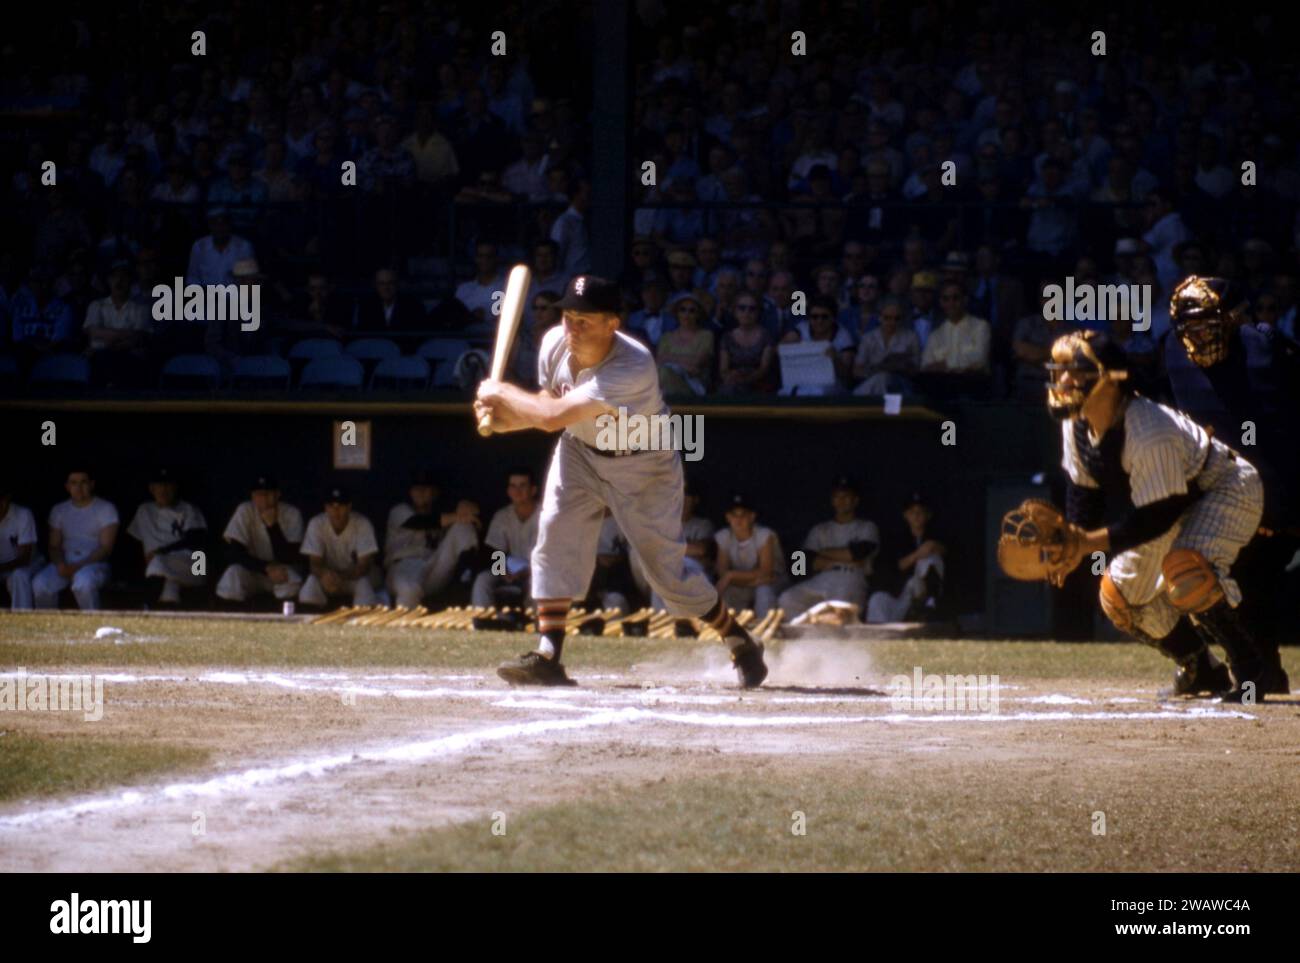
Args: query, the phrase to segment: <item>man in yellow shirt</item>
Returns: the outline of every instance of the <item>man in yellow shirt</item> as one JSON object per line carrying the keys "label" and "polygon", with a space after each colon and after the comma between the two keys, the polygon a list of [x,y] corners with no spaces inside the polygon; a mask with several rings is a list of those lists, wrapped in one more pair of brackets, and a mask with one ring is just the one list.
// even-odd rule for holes
{"label": "man in yellow shirt", "polygon": [[991,327],[988,321],[968,314],[966,310],[967,300],[963,286],[955,281],[943,284],[939,303],[946,320],[929,336],[922,355],[922,371],[939,374],[987,374],[990,366]]}

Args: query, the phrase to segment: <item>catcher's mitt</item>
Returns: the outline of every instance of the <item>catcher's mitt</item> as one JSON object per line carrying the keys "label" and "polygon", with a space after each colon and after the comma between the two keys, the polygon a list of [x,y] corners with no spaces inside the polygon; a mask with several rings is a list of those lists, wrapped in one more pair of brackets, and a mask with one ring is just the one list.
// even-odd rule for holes
{"label": "catcher's mitt", "polygon": [[1015,509],[1006,513],[1003,519],[997,554],[999,565],[1007,575],[1016,579],[1028,581],[1048,580],[1051,571],[1064,561],[1076,557],[1077,532],[1056,507],[1042,500],[1028,499]]}

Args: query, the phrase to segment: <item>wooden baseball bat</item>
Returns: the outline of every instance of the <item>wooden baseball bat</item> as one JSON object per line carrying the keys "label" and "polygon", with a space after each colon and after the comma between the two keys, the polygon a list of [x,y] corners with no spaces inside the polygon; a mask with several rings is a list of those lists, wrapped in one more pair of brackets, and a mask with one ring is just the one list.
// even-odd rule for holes
{"label": "wooden baseball bat", "polygon": [[[503,378],[522,315],[526,296],[531,282],[530,268],[523,264],[517,264],[510,271],[498,324],[493,358],[489,378],[498,381]],[[485,438],[493,432],[491,411],[486,411],[478,421],[478,433]]]}

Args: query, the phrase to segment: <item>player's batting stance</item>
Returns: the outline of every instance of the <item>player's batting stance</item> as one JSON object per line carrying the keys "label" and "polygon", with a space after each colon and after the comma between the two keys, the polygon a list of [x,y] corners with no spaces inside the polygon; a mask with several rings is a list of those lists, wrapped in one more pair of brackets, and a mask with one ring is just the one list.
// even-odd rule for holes
{"label": "player's batting stance", "polygon": [[[1179,690],[1191,692],[1225,688],[1224,701],[1252,701],[1277,688],[1258,646],[1237,615],[1241,592],[1228,573],[1240,549],[1254,536],[1263,508],[1262,484],[1255,469],[1184,414],[1137,395],[1127,383],[1123,351],[1102,334],[1090,331],[1064,335],[1053,344],[1048,397],[1051,414],[1063,420],[1063,465],[1069,477],[1066,518],[1044,503],[1028,503],[1006,517],[998,555],[1008,573],[1022,577],[1044,577],[1058,585],[1081,561],[1100,551],[1109,559],[1100,587],[1101,608],[1118,628],[1180,661]],[[1234,684],[1206,682],[1224,673],[1205,646],[1183,659],[1164,642],[1182,615],[1188,615],[1201,639],[1221,645],[1227,654]],[[1135,508],[1109,527],[1099,527],[1107,496],[1118,498],[1128,495]]]}
{"label": "player's batting stance", "polygon": [[474,408],[481,425],[487,419],[495,432],[534,429],[560,433],[546,478],[538,538],[531,560],[540,636],[537,649],[499,667],[498,674],[511,684],[572,685],[560,661],[570,600],[585,597],[593,571],[605,507],[609,509],[651,584],[672,614],[697,617],[717,630],[729,646],[742,687],[757,687],[767,675],[762,648],[733,618],[704,574],[688,572],[684,564],[686,546],[682,535],[683,471],[677,450],[612,451],[599,448],[597,417],[624,409],[628,417],[667,415],[653,355],[642,345],[619,331],[621,300],[616,284],[588,274],[573,278],[561,302],[564,322],[545,334],[539,353],[539,392],[534,393],[496,379],[482,381]]}

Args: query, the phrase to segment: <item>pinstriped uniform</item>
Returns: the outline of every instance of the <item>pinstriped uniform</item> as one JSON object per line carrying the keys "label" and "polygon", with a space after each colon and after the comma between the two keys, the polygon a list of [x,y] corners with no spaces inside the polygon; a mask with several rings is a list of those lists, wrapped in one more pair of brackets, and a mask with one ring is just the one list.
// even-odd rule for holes
{"label": "pinstriped uniform", "polygon": [[[1240,589],[1228,572],[1240,549],[1256,534],[1263,511],[1263,486],[1256,470],[1183,413],[1138,396],[1129,400],[1124,415],[1125,442],[1120,457],[1135,508],[1190,491],[1192,481],[1201,494],[1166,533],[1153,540],[1112,557],[1107,570],[1116,587],[1132,608],[1136,627],[1156,639],[1165,637],[1181,615],[1166,599],[1160,563],[1171,550],[1180,548],[1196,550],[1213,564],[1228,602],[1235,607],[1241,600]],[[1076,485],[1095,489],[1101,486],[1086,468],[1077,447],[1072,422],[1063,422],[1063,467]]]}

